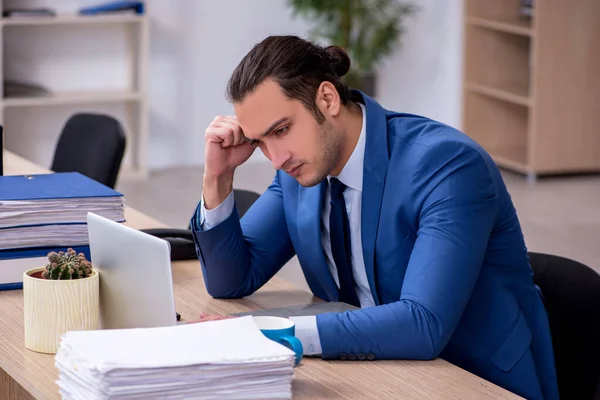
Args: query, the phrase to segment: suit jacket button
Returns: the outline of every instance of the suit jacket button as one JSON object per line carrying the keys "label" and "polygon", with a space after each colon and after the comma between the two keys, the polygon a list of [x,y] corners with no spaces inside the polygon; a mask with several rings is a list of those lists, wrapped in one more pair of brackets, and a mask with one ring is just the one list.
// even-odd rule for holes
{"label": "suit jacket button", "polygon": [[363,353],[359,353],[358,355],[358,359],[360,360],[364,360],[366,359],[366,355]]}
{"label": "suit jacket button", "polygon": [[375,359],[375,355],[373,353],[369,352],[368,354],[367,352],[367,356],[366,354],[368,360],[373,360]]}
{"label": "suit jacket button", "polygon": [[357,355],[352,353],[348,355],[348,359],[351,360],[355,360],[357,359]]}
{"label": "suit jacket button", "polygon": [[348,355],[345,353],[340,353],[339,356],[340,360],[346,360],[348,359]]}

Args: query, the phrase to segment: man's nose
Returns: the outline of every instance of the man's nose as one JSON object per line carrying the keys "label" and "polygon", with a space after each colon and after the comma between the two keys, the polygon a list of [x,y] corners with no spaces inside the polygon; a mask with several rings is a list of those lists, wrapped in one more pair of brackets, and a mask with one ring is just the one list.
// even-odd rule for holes
{"label": "man's nose", "polygon": [[276,170],[280,170],[291,157],[291,154],[283,149],[278,148],[272,145],[267,145],[263,151],[267,157],[271,160],[273,166]]}
{"label": "man's nose", "polygon": [[270,152],[272,165],[277,170],[278,170],[282,169],[285,164],[290,158],[290,154],[288,153],[283,152],[279,151],[274,151],[276,152]]}

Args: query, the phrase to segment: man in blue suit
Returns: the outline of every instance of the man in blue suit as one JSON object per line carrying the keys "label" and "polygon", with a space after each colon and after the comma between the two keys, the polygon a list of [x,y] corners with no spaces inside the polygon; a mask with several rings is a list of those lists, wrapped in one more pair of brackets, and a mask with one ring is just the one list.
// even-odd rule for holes
{"label": "man in blue suit", "polygon": [[[388,111],[361,91],[350,91],[339,79],[349,71],[350,61],[344,50],[334,46],[324,48],[293,36],[272,36],[257,44],[244,58],[231,76],[227,91],[235,109],[236,117],[217,117],[206,130],[203,196],[191,223],[208,293],[217,298],[238,298],[252,294],[272,278],[289,259],[297,255],[311,292],[325,301],[342,301],[359,306],[359,310],[296,319],[297,332],[306,353],[329,359],[369,360],[376,359],[407,359],[428,360],[439,357],[529,399],[556,399],[558,395],[549,325],[540,293],[534,285],[524,240],[513,204],[494,162],[479,145],[455,129],[424,117]],[[235,168],[245,162],[258,146],[278,170],[271,185],[240,221],[234,206],[232,185]]]}

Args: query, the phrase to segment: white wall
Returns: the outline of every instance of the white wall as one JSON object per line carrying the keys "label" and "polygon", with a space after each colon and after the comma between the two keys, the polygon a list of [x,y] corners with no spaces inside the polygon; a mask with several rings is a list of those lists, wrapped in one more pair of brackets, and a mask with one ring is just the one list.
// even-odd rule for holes
{"label": "white wall", "polygon": [[378,100],[389,109],[424,115],[460,129],[462,73],[462,40],[463,4],[462,0],[412,0],[421,10],[406,23],[406,34],[396,52],[383,62],[380,70],[378,86]]}
{"label": "white wall", "polygon": [[[147,7],[151,22],[151,48],[149,72],[150,110],[149,160],[151,167],[160,168],[178,165],[201,164],[203,160],[203,131],[216,114],[232,113],[231,105],[225,100],[225,87],[230,74],[242,57],[254,44],[270,34],[295,34],[306,37],[308,25],[306,21],[293,18],[285,0],[147,0]],[[408,24],[402,46],[383,63],[378,84],[379,100],[388,108],[423,114],[458,127],[460,116],[460,89],[462,0],[414,0],[421,10]],[[125,32],[97,27],[73,31],[69,28],[36,29],[33,33],[13,33],[4,48],[14,54],[5,58],[4,63],[11,78],[31,78],[56,89],[70,89],[99,87],[118,88],[127,86]],[[41,109],[13,110],[7,118],[6,146],[44,165],[49,165],[55,140],[64,122],[73,111],[71,106]],[[98,0],[54,0],[51,6],[61,11],[73,11],[82,6],[96,4]],[[42,0],[5,0],[4,4],[23,6],[50,4]],[[122,115],[120,106],[85,107],[87,108]],[[56,50],[61,57],[49,56],[48,48]],[[259,151],[253,159],[267,161]]]}

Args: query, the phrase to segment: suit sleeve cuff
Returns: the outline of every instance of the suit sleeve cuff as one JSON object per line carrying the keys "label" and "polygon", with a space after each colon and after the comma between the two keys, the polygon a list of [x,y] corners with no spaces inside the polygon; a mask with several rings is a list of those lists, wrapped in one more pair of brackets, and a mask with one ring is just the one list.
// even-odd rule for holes
{"label": "suit sleeve cuff", "polygon": [[320,340],[317,327],[316,316],[299,316],[297,317],[289,317],[295,324],[295,335],[300,341],[302,343],[304,356],[318,356],[322,353]]}
{"label": "suit sleeve cuff", "polygon": [[197,214],[198,218],[196,222],[198,227],[204,231],[207,231],[225,221],[231,214],[235,204],[233,194],[233,190],[219,206],[211,210],[207,210],[204,205],[204,199],[201,200],[200,209],[200,213]]}

